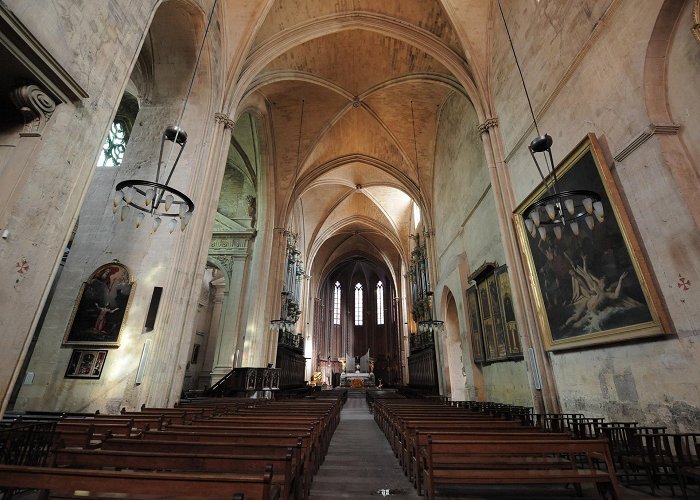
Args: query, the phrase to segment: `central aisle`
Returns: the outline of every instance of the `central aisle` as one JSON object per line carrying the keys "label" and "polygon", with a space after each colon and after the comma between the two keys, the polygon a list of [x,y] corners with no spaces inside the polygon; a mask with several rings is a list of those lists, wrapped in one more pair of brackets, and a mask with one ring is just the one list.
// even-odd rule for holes
{"label": "central aisle", "polygon": [[334,434],[323,465],[313,479],[310,500],[328,500],[342,498],[362,499],[395,498],[420,499],[415,490],[404,474],[385,437],[374,421],[373,416],[369,411],[364,391],[349,389],[348,399],[341,413],[341,420]]}

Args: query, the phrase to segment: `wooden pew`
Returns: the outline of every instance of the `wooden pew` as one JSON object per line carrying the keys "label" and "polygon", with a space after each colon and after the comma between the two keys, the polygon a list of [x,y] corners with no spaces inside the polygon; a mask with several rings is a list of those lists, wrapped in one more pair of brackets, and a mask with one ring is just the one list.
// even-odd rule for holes
{"label": "wooden pew", "polygon": [[16,466],[0,464],[0,487],[5,488],[48,490],[53,493],[73,495],[75,491],[88,491],[92,494],[117,493],[131,495],[154,495],[152,496],[189,499],[196,498],[226,498],[277,500],[280,496],[280,487],[271,484],[272,474],[272,467],[259,474],[233,474],[185,473],[99,470],[47,467]]}
{"label": "wooden pew", "polygon": [[273,466],[272,484],[280,486],[282,499],[287,500],[303,497],[303,478],[296,477],[293,465],[294,448],[289,447],[283,457],[281,453],[220,455],[187,453],[163,453],[140,451],[85,450],[79,449],[55,449],[52,455],[52,466],[94,469],[112,468],[138,470],[153,470],[173,472],[242,473],[255,473],[265,469],[268,464]]}
{"label": "wooden pew", "polygon": [[[539,440],[517,441],[437,441],[429,438],[425,453],[426,467],[424,473],[424,482],[428,499],[434,500],[436,486],[448,484],[470,485],[479,484],[573,484],[594,483],[599,498],[603,499],[603,487],[608,486],[615,500],[621,500],[621,496],[607,440]],[[597,469],[593,455],[604,457],[605,470]],[[568,455],[568,460],[562,461],[562,455]]]}
{"label": "wooden pew", "polygon": [[253,438],[244,442],[221,442],[191,441],[121,438],[110,438],[103,441],[100,449],[105,450],[129,452],[148,452],[170,454],[214,455],[218,456],[235,455],[272,456],[278,458],[284,458],[288,450],[292,448],[292,478],[302,478],[304,498],[308,497],[313,472],[311,464],[306,456],[306,451],[303,447],[303,441],[300,437],[290,441],[273,436]]}
{"label": "wooden pew", "polygon": [[430,439],[442,442],[483,441],[501,441],[505,442],[518,441],[566,440],[571,439],[570,433],[550,433],[544,432],[540,429],[530,428],[523,428],[521,433],[511,430],[499,431],[442,430],[423,428],[416,430],[413,445],[408,461],[406,472],[410,480],[413,480],[415,486],[419,493],[422,491],[422,478],[426,467],[425,456],[427,446]]}

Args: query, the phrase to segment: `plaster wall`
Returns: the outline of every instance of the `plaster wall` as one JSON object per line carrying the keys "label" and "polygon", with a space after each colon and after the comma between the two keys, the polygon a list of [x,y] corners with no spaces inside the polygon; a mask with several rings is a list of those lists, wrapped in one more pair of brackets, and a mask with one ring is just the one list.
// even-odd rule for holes
{"label": "plaster wall", "polygon": [[[499,362],[479,367],[471,361],[471,348],[465,345],[470,335],[466,321],[465,304],[466,277],[486,262],[502,263],[506,260],[498,226],[497,214],[477,122],[476,112],[469,102],[455,93],[445,104],[441,113],[436,145],[435,188],[435,245],[438,258],[438,288],[442,285],[449,286],[458,312],[460,331],[469,333],[461,336],[462,352],[465,370],[468,387],[465,393],[487,400],[531,405],[531,396],[524,361]],[[454,353],[442,353],[443,367],[454,357]],[[442,378],[446,382],[448,375],[444,374]],[[457,364],[450,361],[449,366]]]}
{"label": "plaster wall", "polygon": [[[663,2],[655,0],[611,2],[609,10],[592,10],[590,15],[570,8],[575,2],[550,2],[545,9],[561,8],[557,16],[572,16],[589,27],[588,34],[558,27],[529,4],[512,1],[509,19],[519,19],[510,29],[521,61],[525,61],[524,71],[542,133],[548,131],[554,139],[555,161],[559,161],[590,131],[599,138],[639,240],[643,255],[651,269],[652,280],[666,304],[675,332],[656,339],[634,341],[623,344],[604,344],[575,351],[550,353],[549,357],[559,395],[562,411],[602,416],[611,419],[633,419],[643,423],[664,423],[670,427],[697,430],[700,419],[700,352],[696,346],[700,311],[687,305],[700,302],[698,288],[683,289],[677,285],[680,278],[696,280],[700,266],[699,235],[686,205],[678,193],[678,181],[672,174],[673,163],[663,156],[660,136],[652,136],[616,162],[611,162],[651,123],[646,111],[644,71],[651,33]],[[535,134],[528,129],[527,108],[507,99],[517,89],[517,73],[504,80],[508,43],[503,30],[496,29],[494,57],[495,90],[500,127],[506,146],[506,158],[517,205],[537,186],[537,175],[525,146]],[[699,95],[688,87],[697,77],[700,46],[692,47],[687,30],[680,29],[674,40],[668,70],[671,109],[685,139],[693,142],[700,132],[700,125],[682,110],[698,109]],[[553,59],[561,62],[550,74],[541,73],[535,62]],[[690,146],[690,156],[698,155]]]}

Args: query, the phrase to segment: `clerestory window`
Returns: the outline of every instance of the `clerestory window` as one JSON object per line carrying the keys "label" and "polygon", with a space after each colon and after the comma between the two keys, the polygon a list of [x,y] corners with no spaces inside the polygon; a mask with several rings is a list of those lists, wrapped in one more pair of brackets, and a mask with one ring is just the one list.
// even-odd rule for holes
{"label": "clerestory window", "polygon": [[333,325],[340,325],[340,315],[341,293],[341,287],[340,283],[336,281],[334,289],[333,302]]}
{"label": "clerestory window", "polygon": [[358,283],[355,286],[355,325],[359,326],[363,325],[363,293],[362,295],[363,289],[362,284]]}

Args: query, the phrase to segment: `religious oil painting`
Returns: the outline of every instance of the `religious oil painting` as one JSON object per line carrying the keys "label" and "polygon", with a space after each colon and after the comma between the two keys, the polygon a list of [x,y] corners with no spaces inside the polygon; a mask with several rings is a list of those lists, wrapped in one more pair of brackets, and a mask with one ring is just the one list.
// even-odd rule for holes
{"label": "religious oil painting", "polygon": [[472,354],[474,362],[479,363],[484,361],[484,351],[478,300],[478,294],[477,285],[475,284],[468,288],[466,292],[467,300],[468,318],[470,329],[472,344]]}
{"label": "religious oil painting", "polygon": [[499,358],[494,320],[488,285],[486,281],[482,281],[477,286],[479,294],[479,306],[484,346],[484,354],[485,362]]}
{"label": "religious oil painting", "polygon": [[499,296],[505,330],[506,342],[506,350],[509,357],[522,357],[522,350],[518,333],[518,328],[514,312],[513,299],[506,265],[502,265],[494,271],[495,280],[498,286]]}
{"label": "religious oil painting", "polygon": [[126,267],[121,264],[115,262],[101,266],[91,274],[81,287],[64,339],[64,345],[96,345],[110,347],[118,347],[120,334],[125,322],[131,299],[133,294],[134,284]]}
{"label": "religious oil painting", "polygon": [[555,170],[561,191],[574,190],[588,190],[601,194],[603,214],[600,219],[593,217],[578,219],[578,236],[569,225],[562,227],[561,238],[556,238],[552,230],[543,239],[537,230],[532,235],[524,225],[523,214],[529,205],[546,194],[542,184],[515,210],[514,218],[521,247],[525,253],[531,285],[535,293],[541,330],[547,350],[567,349],[608,342],[615,342],[669,332],[667,320],[658,294],[654,287],[603,153],[594,135],[590,133]]}
{"label": "religious oil painting", "polygon": [[102,350],[73,350],[65,375],[66,378],[100,379],[108,351],[104,349]]}
{"label": "religious oil painting", "polygon": [[494,336],[495,338],[495,356],[490,359],[505,359],[507,355],[506,340],[506,334],[503,313],[499,295],[497,280],[493,273],[486,278],[486,282],[492,314]]}

